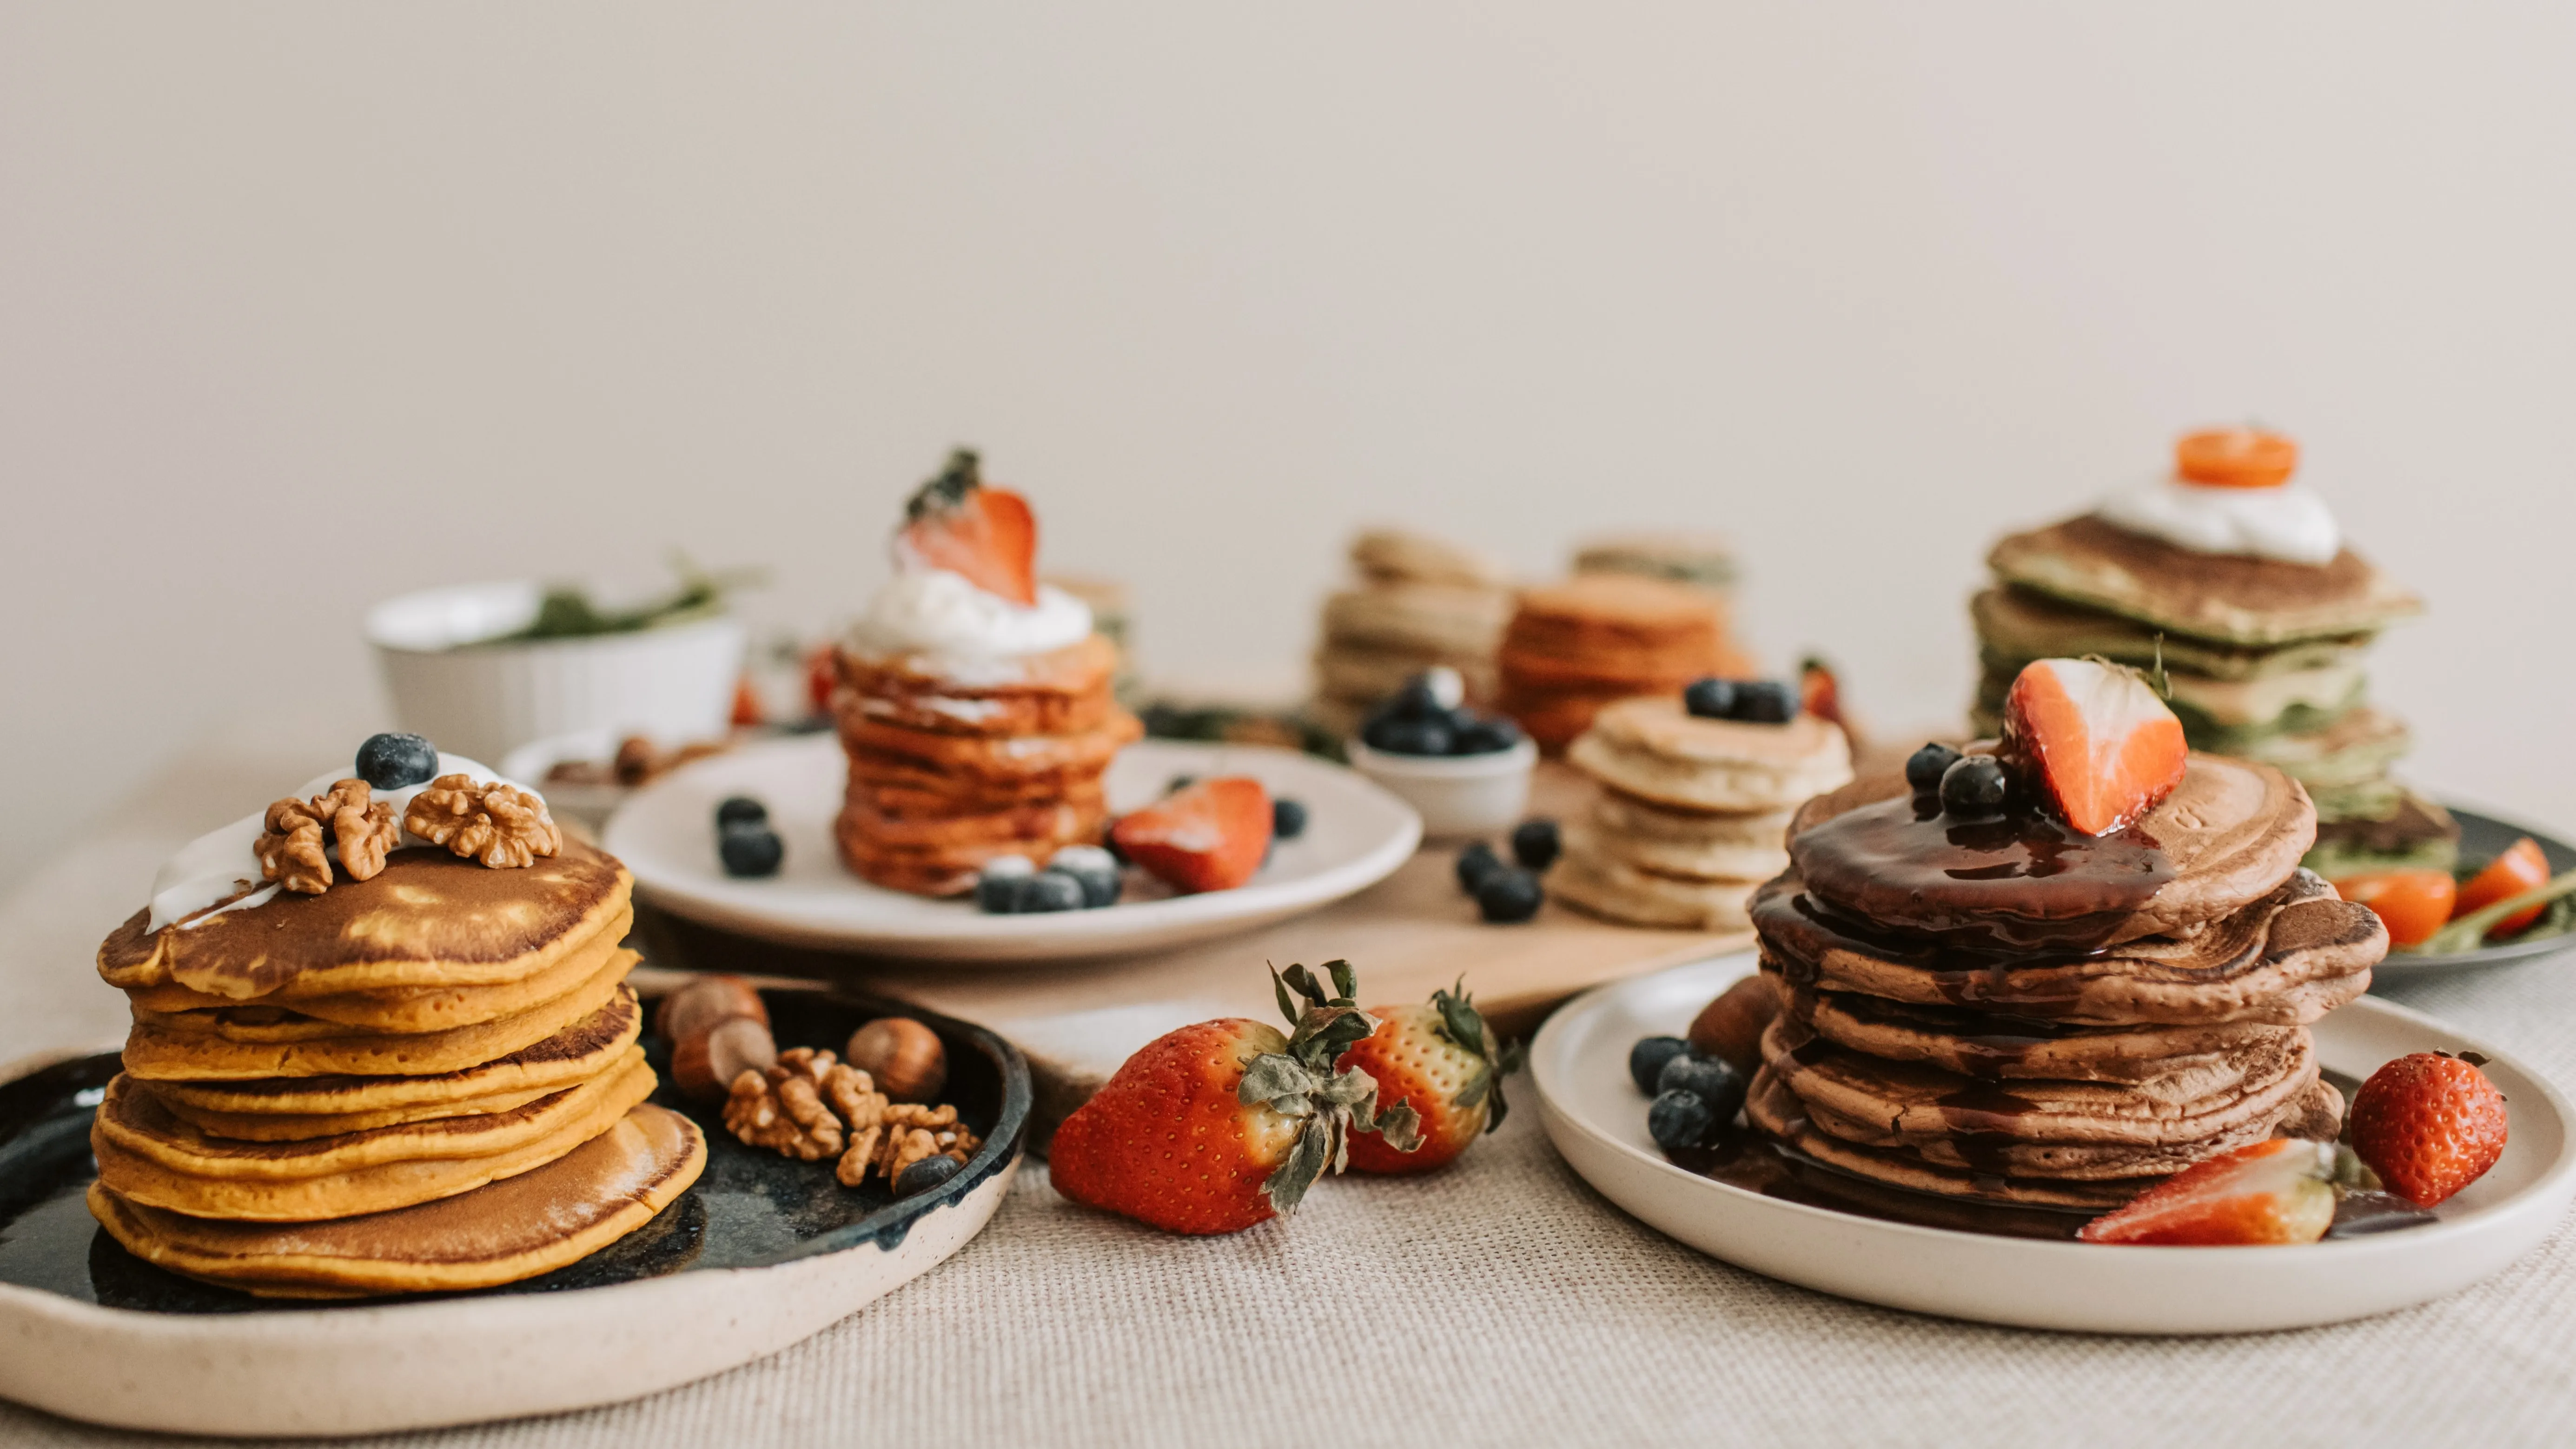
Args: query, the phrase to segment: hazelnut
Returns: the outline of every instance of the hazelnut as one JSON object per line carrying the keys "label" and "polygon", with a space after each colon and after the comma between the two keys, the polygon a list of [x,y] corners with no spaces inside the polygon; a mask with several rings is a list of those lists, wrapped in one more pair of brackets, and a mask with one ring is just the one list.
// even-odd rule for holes
{"label": "hazelnut", "polygon": [[670,992],[658,1005],[654,1020],[654,1033],[676,1043],[696,1030],[731,1017],[746,1017],[768,1026],[769,1017],[763,1000],[746,979],[731,974],[698,977]]}
{"label": "hazelnut", "polygon": [[1758,973],[1744,978],[1706,1005],[1689,1026],[1686,1039],[1693,1050],[1720,1058],[1749,1078],[1761,1064],[1760,1039],[1782,1006],[1778,985],[1770,976]]}
{"label": "hazelnut", "polygon": [[842,1057],[848,1064],[869,1074],[878,1090],[897,1102],[920,1103],[934,1099],[946,1083],[948,1072],[944,1046],[937,1035],[920,1021],[901,1017],[888,1017],[869,1022],[851,1034]]}
{"label": "hazelnut", "polygon": [[670,1073],[676,1085],[688,1096],[708,1101],[725,1098],[732,1082],[745,1071],[764,1072],[775,1062],[777,1051],[767,1023],[745,1016],[733,1016],[700,1025],[674,1043]]}

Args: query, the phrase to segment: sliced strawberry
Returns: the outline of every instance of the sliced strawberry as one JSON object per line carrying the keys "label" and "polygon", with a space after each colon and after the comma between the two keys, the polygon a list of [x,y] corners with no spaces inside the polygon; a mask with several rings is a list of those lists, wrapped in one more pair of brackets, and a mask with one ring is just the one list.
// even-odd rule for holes
{"label": "sliced strawberry", "polygon": [[2113,1244],[2199,1246],[2298,1244],[2317,1241],[2332,1224],[2336,1203],[2334,1187],[2335,1153],[2329,1144],[2301,1139],[2272,1139],[2237,1149],[2188,1169],[2079,1230],[2082,1241]]}
{"label": "sliced strawberry", "polygon": [[755,727],[764,723],[763,712],[759,696],[748,674],[738,678],[729,715],[729,723],[736,727]]}
{"label": "sliced strawberry", "polygon": [[2176,443],[2176,473],[2182,481],[2208,487],[2267,488],[2285,485],[2297,467],[2300,452],[2295,441],[2283,435],[2249,427],[2210,429],[2186,435]]}
{"label": "sliced strawberry", "polygon": [[[2454,918],[2549,884],[2550,878],[2549,862],[2534,839],[2524,836],[2458,889],[2450,914]],[[2532,924],[2548,907],[2537,905],[2511,915],[2487,930],[2489,938],[2510,936]]]}
{"label": "sliced strawberry", "polygon": [[1132,862],[1179,890],[1192,893],[1235,888],[1247,882],[1259,868],[1270,846],[1274,815],[1271,800],[1259,782],[1246,777],[1220,777],[1197,781],[1147,808],[1123,816],[1111,830],[1113,841]]}
{"label": "sliced strawberry", "polygon": [[2034,661],[2020,673],[2009,692],[2003,716],[2006,749],[2029,769],[2056,810],[2069,824],[2089,835],[2107,834],[2132,822],[2159,804],[2183,779],[2189,752],[2179,720],[2135,671],[2087,660],[2058,658]]}
{"label": "sliced strawberry", "polygon": [[1830,665],[1820,657],[1811,656],[1802,661],[1799,685],[1802,711],[1839,726],[1849,728],[1840,704],[1838,680]]}
{"label": "sliced strawberry", "polygon": [[2415,946],[2429,939],[2455,913],[2456,883],[2447,871],[2420,868],[2383,871],[2338,879],[2332,883],[2341,899],[2365,905],[2382,918],[2393,947]]}
{"label": "sliced strawberry", "polygon": [[2509,1132],[2506,1099],[2473,1060],[2433,1052],[2412,1054],[2384,1063],[2356,1093],[2350,1113],[2351,1141],[2356,1152],[2394,1192],[2425,1208],[2442,1202],[2487,1172],[2503,1154]]}
{"label": "sliced strawberry", "polygon": [[1026,501],[1014,491],[986,486],[981,480],[979,455],[969,449],[955,449],[941,473],[923,484],[907,503],[907,522],[895,539],[898,560],[912,566],[943,569],[960,574],[981,589],[1026,607],[1036,603],[1036,524]]}

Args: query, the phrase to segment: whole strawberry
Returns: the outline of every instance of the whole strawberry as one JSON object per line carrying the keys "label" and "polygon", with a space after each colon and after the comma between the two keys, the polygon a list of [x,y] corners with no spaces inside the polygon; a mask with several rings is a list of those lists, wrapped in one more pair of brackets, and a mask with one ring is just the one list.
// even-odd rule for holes
{"label": "whole strawberry", "polygon": [[1419,1145],[1408,1150],[1380,1133],[1359,1132],[1349,1142],[1350,1165],[1364,1172],[1383,1174],[1419,1173],[1441,1167],[1465,1150],[1479,1135],[1501,1125],[1507,1109],[1500,1082],[1516,1066],[1517,1050],[1504,1050],[1474,1006],[1462,980],[1453,990],[1435,991],[1428,1003],[1376,1009],[1381,1021],[1373,1033],[1343,1054],[1338,1064],[1343,1070],[1362,1069],[1378,1081],[1381,1101],[1409,1107],[1420,1119]]}
{"label": "whole strawberry", "polygon": [[2351,1146],[2379,1174],[2389,1190],[2425,1208],[2442,1202],[2487,1172],[2501,1156],[2507,1142],[2508,1116],[2505,1097],[2482,1072],[2480,1060],[2433,1052],[2411,1054],[2383,1064],[2357,1092],[2349,1116]]}
{"label": "whole strawberry", "polygon": [[1377,1083],[1363,1070],[1334,1070],[1333,1060],[1374,1030],[1378,1022],[1354,1004],[1355,976],[1346,961],[1328,963],[1332,994],[1301,964],[1272,977],[1292,1034],[1240,1017],[1202,1023],[1167,1034],[1137,1052],[1059,1128],[1050,1149],[1051,1182],[1066,1196],[1176,1233],[1231,1233],[1292,1210],[1326,1169],[1342,1170],[1351,1131],[1379,1131],[1403,1140],[1414,1128],[1409,1108],[1377,1113]]}

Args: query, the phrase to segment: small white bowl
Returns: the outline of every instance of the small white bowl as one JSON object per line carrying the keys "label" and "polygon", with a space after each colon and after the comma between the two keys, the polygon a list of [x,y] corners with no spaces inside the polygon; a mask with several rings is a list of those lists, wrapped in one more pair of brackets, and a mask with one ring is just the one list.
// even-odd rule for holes
{"label": "small white bowl", "polygon": [[1525,737],[1505,751],[1455,756],[1416,756],[1377,751],[1355,738],[1345,745],[1353,768],[1408,803],[1422,816],[1426,837],[1451,838],[1499,833],[1517,824],[1525,814],[1538,749]]}
{"label": "small white bowl", "polygon": [[729,616],[628,633],[499,644],[478,642],[516,631],[535,619],[544,591],[534,582],[518,581],[437,588],[386,600],[367,611],[364,632],[377,653],[401,728],[423,734],[447,751],[495,762],[529,741],[593,731],[679,740],[721,738],[727,730],[746,647],[746,628]]}

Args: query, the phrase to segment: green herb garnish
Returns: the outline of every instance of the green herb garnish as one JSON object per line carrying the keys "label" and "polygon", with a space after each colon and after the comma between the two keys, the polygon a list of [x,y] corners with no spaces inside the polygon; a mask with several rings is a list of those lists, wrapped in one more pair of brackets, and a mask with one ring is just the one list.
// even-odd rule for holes
{"label": "green herb garnish", "polygon": [[765,582],[763,570],[737,569],[714,574],[698,569],[685,555],[674,553],[671,566],[680,583],[669,595],[632,608],[603,610],[580,586],[557,586],[547,589],[534,620],[523,629],[478,643],[511,643],[588,637],[635,632],[698,621],[722,613],[729,592]]}

